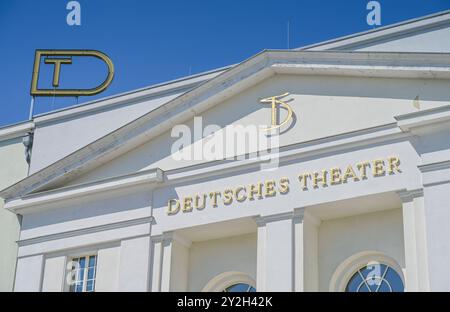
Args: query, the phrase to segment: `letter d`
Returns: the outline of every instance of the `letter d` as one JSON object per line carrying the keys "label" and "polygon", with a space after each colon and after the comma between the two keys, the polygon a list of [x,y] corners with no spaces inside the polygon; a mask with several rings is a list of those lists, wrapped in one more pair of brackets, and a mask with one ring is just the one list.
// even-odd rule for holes
{"label": "letter d", "polygon": [[179,201],[175,199],[172,199],[168,201],[167,210],[167,214],[170,215],[174,215],[178,213],[180,209],[180,205]]}

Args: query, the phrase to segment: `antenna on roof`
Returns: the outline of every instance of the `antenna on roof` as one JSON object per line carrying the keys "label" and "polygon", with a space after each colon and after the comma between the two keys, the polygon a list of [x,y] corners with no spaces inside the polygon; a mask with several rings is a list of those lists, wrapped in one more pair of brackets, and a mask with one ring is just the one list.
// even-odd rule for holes
{"label": "antenna on roof", "polygon": [[32,96],[31,99],[30,105],[29,116],[29,120],[32,120],[33,119],[34,109],[35,96]]}

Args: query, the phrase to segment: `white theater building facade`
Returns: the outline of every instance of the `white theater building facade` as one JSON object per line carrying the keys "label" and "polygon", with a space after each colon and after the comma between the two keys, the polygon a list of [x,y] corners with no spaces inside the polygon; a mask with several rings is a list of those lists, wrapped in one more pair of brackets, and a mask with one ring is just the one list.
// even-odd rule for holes
{"label": "white theater building facade", "polygon": [[[34,143],[29,176],[1,192],[6,208],[22,217],[14,291],[413,291],[450,291],[450,64],[450,16],[448,12],[297,50],[265,51],[237,65],[44,115],[35,117]],[[232,128],[247,131],[243,139],[234,140],[226,130]]]}

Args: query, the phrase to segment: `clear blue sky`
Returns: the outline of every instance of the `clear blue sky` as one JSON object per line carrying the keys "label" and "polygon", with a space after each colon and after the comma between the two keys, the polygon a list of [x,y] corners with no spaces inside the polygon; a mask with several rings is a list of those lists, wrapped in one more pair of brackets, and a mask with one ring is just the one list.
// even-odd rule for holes
{"label": "clear blue sky", "polygon": [[[287,21],[290,21],[290,47],[297,47],[370,29],[366,22],[366,5],[369,0],[215,0],[79,0],[81,7],[81,26],[68,26],[66,22],[68,0],[0,0],[0,125],[1,126],[27,120],[30,101],[29,90],[35,49],[97,49],[109,55],[115,64],[115,78],[108,90],[94,97],[80,97],[79,103],[166,81],[239,62],[265,49],[287,49]],[[433,13],[450,8],[450,0],[380,0],[382,8],[382,26]],[[61,87],[91,87],[103,79],[105,69],[101,63],[77,58],[77,66],[63,65],[61,75]],[[76,104],[75,98],[37,98],[35,114],[46,112]],[[43,71],[42,81],[51,76],[51,71]],[[48,69],[54,66],[44,66]]]}

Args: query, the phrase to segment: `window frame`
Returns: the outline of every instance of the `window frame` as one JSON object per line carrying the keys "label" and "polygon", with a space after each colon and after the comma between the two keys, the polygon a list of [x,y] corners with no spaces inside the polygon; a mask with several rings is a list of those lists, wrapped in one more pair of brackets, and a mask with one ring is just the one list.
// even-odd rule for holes
{"label": "window frame", "polygon": [[392,290],[391,283],[392,281],[385,279],[385,275],[389,270],[393,271],[398,275],[402,282],[403,286],[403,291],[405,291],[405,286],[403,281],[399,273],[391,266],[383,262],[377,261],[372,261],[358,268],[353,274],[347,281],[345,287],[346,293],[350,283],[355,276],[359,275],[361,281],[356,292],[360,292],[359,289],[365,284],[366,288],[369,292],[373,292],[367,282],[367,277],[365,277],[361,271],[362,271],[371,266],[376,265],[384,266],[383,271],[380,276],[377,276],[381,283],[377,286],[376,293],[383,283],[386,283],[389,288],[391,292],[395,292]]}
{"label": "window frame", "polygon": [[404,291],[406,291],[406,287],[404,275],[404,271],[401,267],[396,260],[382,253],[373,251],[366,251],[354,255],[348,258],[341,263],[334,272],[330,281],[329,290],[332,292],[345,292],[348,283],[353,275],[360,269],[365,266],[369,264],[377,263],[384,264],[392,268],[400,277],[402,281],[404,287]]}
{"label": "window frame", "polygon": [[[96,253],[82,253],[84,254],[69,256],[71,257],[68,257],[67,265],[76,259],[80,260],[84,258],[85,260],[86,265],[84,269],[82,283],[82,288],[83,288],[81,292],[95,292],[96,285],[97,273],[98,267],[97,269],[98,261],[98,254]],[[89,280],[88,276],[89,272],[89,260],[91,257],[95,257],[94,273],[92,281],[94,283],[92,291],[87,291],[87,285]],[[72,286],[76,287],[76,283],[72,284],[67,283],[66,291],[69,292],[77,292],[70,290]],[[67,273],[68,275],[69,273],[72,277],[72,266],[67,266]]]}
{"label": "window frame", "polygon": [[256,293],[258,291],[256,287],[256,282],[249,274],[241,272],[231,271],[229,272],[225,272],[218,275],[210,280],[205,286],[202,290],[202,292],[223,292],[227,288],[236,284],[242,283],[247,284],[251,286],[256,289]]}

